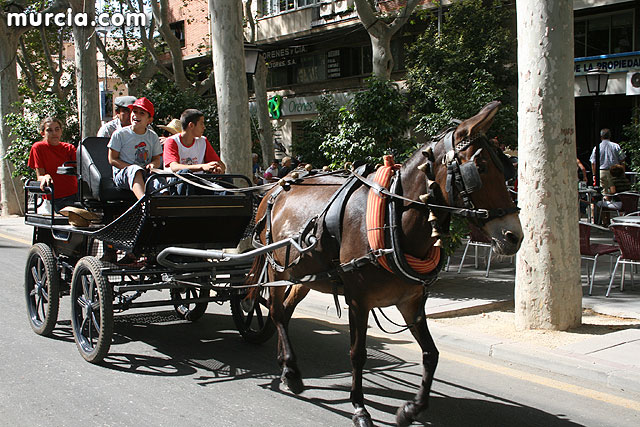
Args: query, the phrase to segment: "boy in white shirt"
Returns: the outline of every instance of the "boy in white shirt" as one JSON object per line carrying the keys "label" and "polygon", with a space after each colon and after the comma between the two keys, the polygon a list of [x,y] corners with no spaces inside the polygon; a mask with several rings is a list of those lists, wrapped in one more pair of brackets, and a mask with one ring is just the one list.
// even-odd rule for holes
{"label": "boy in white shirt", "polygon": [[196,172],[200,171],[209,173],[220,174],[224,173],[226,169],[224,164],[207,139],[203,135],[205,130],[204,115],[201,111],[194,109],[187,109],[181,115],[182,132],[176,134],[166,139],[164,145],[164,151],[163,155],[165,167],[169,168],[174,172],[178,172],[181,170],[187,170],[191,172]]}
{"label": "boy in white shirt", "polygon": [[113,169],[113,177],[115,185],[119,188],[131,189],[138,199],[142,198],[145,193],[145,180],[153,170],[161,168],[162,160],[162,147],[156,133],[147,126],[153,122],[154,109],[153,104],[145,97],[138,99],[129,107],[132,111],[132,124],[116,131],[111,137],[108,145],[109,149],[108,157]]}
{"label": "boy in white shirt", "polygon": [[[182,132],[176,134],[166,139],[163,146],[164,150],[163,154],[164,166],[174,172],[179,173],[182,171],[189,172],[203,172],[215,174],[224,174],[226,167],[209,142],[207,138],[203,136],[205,130],[204,115],[201,111],[194,109],[187,109],[181,115]],[[189,192],[188,186],[186,190],[180,185],[177,193],[182,195],[185,191]]]}

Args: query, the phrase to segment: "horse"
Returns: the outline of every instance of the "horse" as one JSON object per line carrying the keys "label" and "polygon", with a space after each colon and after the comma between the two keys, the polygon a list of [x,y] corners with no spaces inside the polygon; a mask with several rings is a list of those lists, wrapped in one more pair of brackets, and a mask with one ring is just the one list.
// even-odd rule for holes
{"label": "horse", "polygon": [[[425,414],[439,354],[427,326],[424,309],[429,285],[434,282],[446,256],[439,253],[443,235],[447,233],[451,214],[460,214],[489,237],[496,254],[513,255],[519,250],[523,235],[518,213],[505,185],[506,175],[513,175],[513,167],[504,154],[487,139],[486,134],[500,106],[496,100],[483,108],[479,113],[444,132],[419,149],[401,165],[394,165],[392,159],[385,159],[387,175],[394,177],[390,188],[371,179],[373,175],[365,169],[344,174],[325,172],[302,176],[295,172],[266,194],[257,209],[253,245],[262,246],[295,236],[299,244],[296,248],[283,247],[255,259],[249,279],[256,283],[260,271],[266,271],[270,282],[287,281],[293,284],[285,294],[285,287],[270,287],[269,309],[278,337],[277,360],[282,369],[281,381],[292,393],[299,394],[305,389],[288,332],[288,325],[296,305],[312,290],[333,294],[337,302],[338,295],[343,296],[348,306],[352,376],[350,399],[354,408],[352,419],[355,426],[373,426],[371,418],[365,407],[362,385],[363,366],[366,360],[366,333],[369,314],[374,308],[396,306],[422,351],[423,373],[420,388],[413,400],[405,402],[396,412],[396,423],[404,427]],[[368,221],[367,206],[373,203],[383,204],[382,222]],[[381,232],[382,243],[372,244],[369,234]]]}

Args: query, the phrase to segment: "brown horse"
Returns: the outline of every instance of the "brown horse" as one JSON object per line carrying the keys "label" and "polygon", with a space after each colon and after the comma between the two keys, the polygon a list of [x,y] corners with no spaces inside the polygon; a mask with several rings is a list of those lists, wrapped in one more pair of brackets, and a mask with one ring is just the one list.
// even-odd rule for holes
{"label": "brown horse", "polygon": [[[352,381],[350,398],[354,407],[353,423],[358,426],[372,426],[371,418],[365,408],[362,387],[362,375],[366,357],[366,330],[370,311],[377,307],[396,306],[422,349],[424,367],[421,386],[415,398],[398,409],[396,419],[397,425],[408,425],[427,409],[430,390],[439,355],[426,323],[424,312],[428,285],[432,282],[446,257],[442,255],[435,272],[422,274],[402,268],[389,271],[380,266],[380,256],[388,258],[396,255],[372,251],[367,238],[366,208],[371,182],[364,178],[344,201],[340,217],[339,239],[331,236],[325,221],[329,206],[338,203],[341,198],[333,196],[346,181],[346,177],[320,173],[315,176],[293,179],[282,189],[272,189],[264,198],[258,209],[256,237],[263,245],[297,235],[303,247],[305,242],[311,247],[302,253],[292,249],[282,248],[255,260],[254,272],[268,267],[269,281],[285,280],[296,284],[286,299],[283,287],[270,288],[270,314],[278,333],[278,361],[282,368],[282,381],[293,393],[301,393],[304,388],[288,333],[288,323],[296,306],[311,289],[344,297],[348,305],[351,343]],[[395,253],[424,259],[448,228],[451,211],[467,216],[470,221],[492,239],[495,253],[512,256],[520,247],[522,231],[516,208],[505,185],[505,169],[509,163],[484,135],[499,108],[499,102],[493,102],[449,132],[440,136],[414,153],[396,172],[402,179],[402,190],[387,191],[385,198],[396,205],[397,226],[385,224],[387,234],[396,233]]]}

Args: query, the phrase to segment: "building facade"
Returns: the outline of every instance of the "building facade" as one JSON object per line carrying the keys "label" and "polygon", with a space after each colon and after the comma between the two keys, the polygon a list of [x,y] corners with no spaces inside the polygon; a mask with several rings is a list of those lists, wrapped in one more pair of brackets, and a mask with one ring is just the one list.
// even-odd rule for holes
{"label": "building facade", "polygon": [[[276,139],[287,147],[302,131],[300,124],[316,115],[314,101],[324,94],[331,94],[341,103],[346,102],[354,92],[360,90],[371,73],[371,47],[368,34],[358,19],[353,0],[253,0],[252,9],[255,25],[253,41],[248,25],[245,32],[246,40],[255,42],[263,51],[269,68],[267,81],[268,97],[279,96],[279,118],[273,122],[277,125]],[[576,132],[579,157],[586,162],[598,132],[594,127],[593,112],[594,98],[587,91],[584,75],[592,68],[605,67],[610,75],[607,91],[599,97],[601,102],[600,126],[611,128],[614,140],[621,141],[623,127],[630,121],[633,108],[640,105],[640,34],[638,21],[640,17],[640,0],[574,0],[574,32]],[[207,6],[205,0],[169,0],[172,5],[172,25],[183,35],[185,60],[195,60],[211,55],[208,46],[208,20],[201,19]],[[408,25],[393,39],[392,48],[395,63],[392,79],[400,82],[404,77],[404,45],[420,33],[421,28]],[[382,12],[393,10],[404,4],[402,0],[377,1],[377,6]],[[424,0],[419,7],[445,8],[452,2],[444,1],[438,6],[428,0]],[[515,2],[505,2],[510,7],[515,7]]]}

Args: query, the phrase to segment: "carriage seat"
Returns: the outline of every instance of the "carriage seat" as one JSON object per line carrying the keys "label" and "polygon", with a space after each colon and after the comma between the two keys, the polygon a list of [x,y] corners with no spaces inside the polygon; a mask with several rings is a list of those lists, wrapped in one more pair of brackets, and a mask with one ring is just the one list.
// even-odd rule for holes
{"label": "carriage seat", "polygon": [[82,146],[77,154],[82,158],[77,160],[81,165],[81,169],[83,198],[92,199],[102,202],[123,201],[135,201],[135,196],[131,191],[120,189],[116,187],[112,178],[112,167],[109,163],[108,158],[108,146],[109,138],[99,137],[87,137],[82,142]]}

